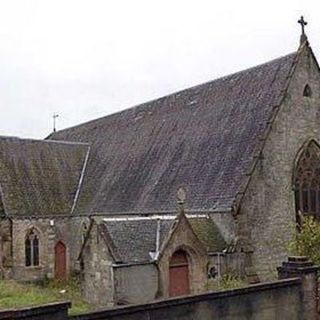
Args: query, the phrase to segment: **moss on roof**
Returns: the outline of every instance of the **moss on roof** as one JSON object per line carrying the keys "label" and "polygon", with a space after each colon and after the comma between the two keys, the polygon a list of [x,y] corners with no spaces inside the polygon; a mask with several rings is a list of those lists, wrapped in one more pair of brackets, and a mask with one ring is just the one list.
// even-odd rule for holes
{"label": "moss on roof", "polygon": [[58,142],[26,139],[22,139],[11,137],[0,137],[0,183],[2,194],[1,194],[4,209],[7,215],[12,216],[21,215],[26,216],[59,215],[71,214],[70,213],[78,187],[80,178],[88,148],[86,144]]}
{"label": "moss on roof", "polygon": [[222,236],[218,228],[214,222],[211,218],[190,218],[188,219],[195,233],[199,239],[205,246],[208,252],[220,252],[225,249],[227,245]]}
{"label": "moss on roof", "polygon": [[254,153],[266,129],[275,109],[281,99],[296,57],[296,52],[286,56],[238,73],[178,92],[127,110],[55,133],[48,138],[59,140],[89,142],[91,146],[90,157],[82,191],[76,209],[80,213],[96,212],[103,213],[146,212],[171,211],[175,210],[176,190],[183,185],[188,194],[188,203],[190,208],[200,210],[230,211],[254,160]]}

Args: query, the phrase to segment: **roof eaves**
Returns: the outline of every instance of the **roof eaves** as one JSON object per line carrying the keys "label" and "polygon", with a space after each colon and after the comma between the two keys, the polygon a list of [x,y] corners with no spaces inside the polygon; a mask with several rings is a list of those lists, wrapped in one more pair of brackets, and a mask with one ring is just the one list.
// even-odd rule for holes
{"label": "roof eaves", "polygon": [[[86,215],[95,216],[105,216],[109,217],[116,216],[114,217],[129,216],[136,216],[145,217],[155,215],[160,215],[158,216],[165,215],[176,215],[178,211],[174,210],[167,210],[163,211],[159,210],[160,211],[128,211],[118,212],[120,211],[114,212],[93,212],[89,214],[80,214],[78,215],[88,216]],[[209,209],[185,209],[185,213],[188,214],[208,214],[231,213],[232,211],[232,207],[215,207],[217,208]]]}

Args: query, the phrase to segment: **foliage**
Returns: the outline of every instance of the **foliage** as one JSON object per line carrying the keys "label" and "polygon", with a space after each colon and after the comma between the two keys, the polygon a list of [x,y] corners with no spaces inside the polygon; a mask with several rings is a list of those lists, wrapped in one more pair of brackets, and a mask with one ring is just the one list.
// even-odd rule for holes
{"label": "foliage", "polygon": [[217,291],[224,290],[230,290],[240,288],[245,286],[246,285],[244,281],[243,281],[237,276],[231,273],[226,273],[219,279],[211,279],[208,281],[207,288],[209,290]]}
{"label": "foliage", "polygon": [[221,290],[223,290],[234,289],[243,287],[245,285],[243,281],[237,276],[234,275],[230,273],[227,273],[223,275],[220,282],[220,286]]}
{"label": "foliage", "polygon": [[72,301],[72,307],[70,310],[70,314],[77,314],[87,312],[90,310],[90,306],[81,298],[78,282],[74,279],[64,282],[58,282],[49,280],[41,284],[21,283],[11,280],[0,280],[0,309],[18,308],[22,307],[38,305],[61,301]]}
{"label": "foliage", "polygon": [[313,218],[314,217],[303,217],[302,221],[301,230],[296,234],[294,239],[289,243],[289,249],[290,253],[295,255],[306,256],[313,262],[318,265],[320,265],[320,223]]}

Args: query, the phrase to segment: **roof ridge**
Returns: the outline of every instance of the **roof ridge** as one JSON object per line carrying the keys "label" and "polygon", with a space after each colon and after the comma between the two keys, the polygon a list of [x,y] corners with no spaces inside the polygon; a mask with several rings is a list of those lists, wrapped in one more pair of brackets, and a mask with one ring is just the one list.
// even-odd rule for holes
{"label": "roof ridge", "polygon": [[9,140],[26,141],[30,142],[49,143],[63,144],[78,145],[83,145],[90,146],[90,143],[78,142],[69,141],[61,140],[47,140],[31,138],[23,138],[16,136],[10,136],[0,135],[0,140]]}
{"label": "roof ridge", "polygon": [[158,97],[144,102],[138,103],[130,107],[125,108],[125,109],[114,112],[104,116],[87,121],[73,126],[68,127],[64,129],[56,131],[49,135],[46,139],[50,139],[50,137],[55,135],[56,133],[60,133],[96,122],[128,112],[142,108],[151,104],[155,103],[173,96],[178,95],[190,90],[194,90],[203,86],[227,79],[244,73],[249,72],[266,65],[271,64],[279,60],[295,55],[297,51],[295,51],[288,54],[282,56],[262,63],[257,65],[240,70],[223,76],[194,85],[193,86],[184,88],[177,91],[174,91],[163,96]]}

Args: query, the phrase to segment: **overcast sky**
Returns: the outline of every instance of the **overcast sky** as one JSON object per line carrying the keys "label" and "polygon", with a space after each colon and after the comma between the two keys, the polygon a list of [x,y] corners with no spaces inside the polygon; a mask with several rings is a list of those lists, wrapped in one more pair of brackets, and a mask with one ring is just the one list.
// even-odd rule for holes
{"label": "overcast sky", "polygon": [[299,45],[300,28],[297,21],[302,13],[309,23],[306,29],[311,44],[318,58],[320,55],[320,0],[268,0],[263,1],[251,0],[160,0],[38,0],[0,0],[0,107],[1,113],[0,134],[24,137],[43,138],[52,131],[52,116],[55,111],[59,116],[56,128],[61,129],[112,113],[193,85],[241,70],[295,51]]}

